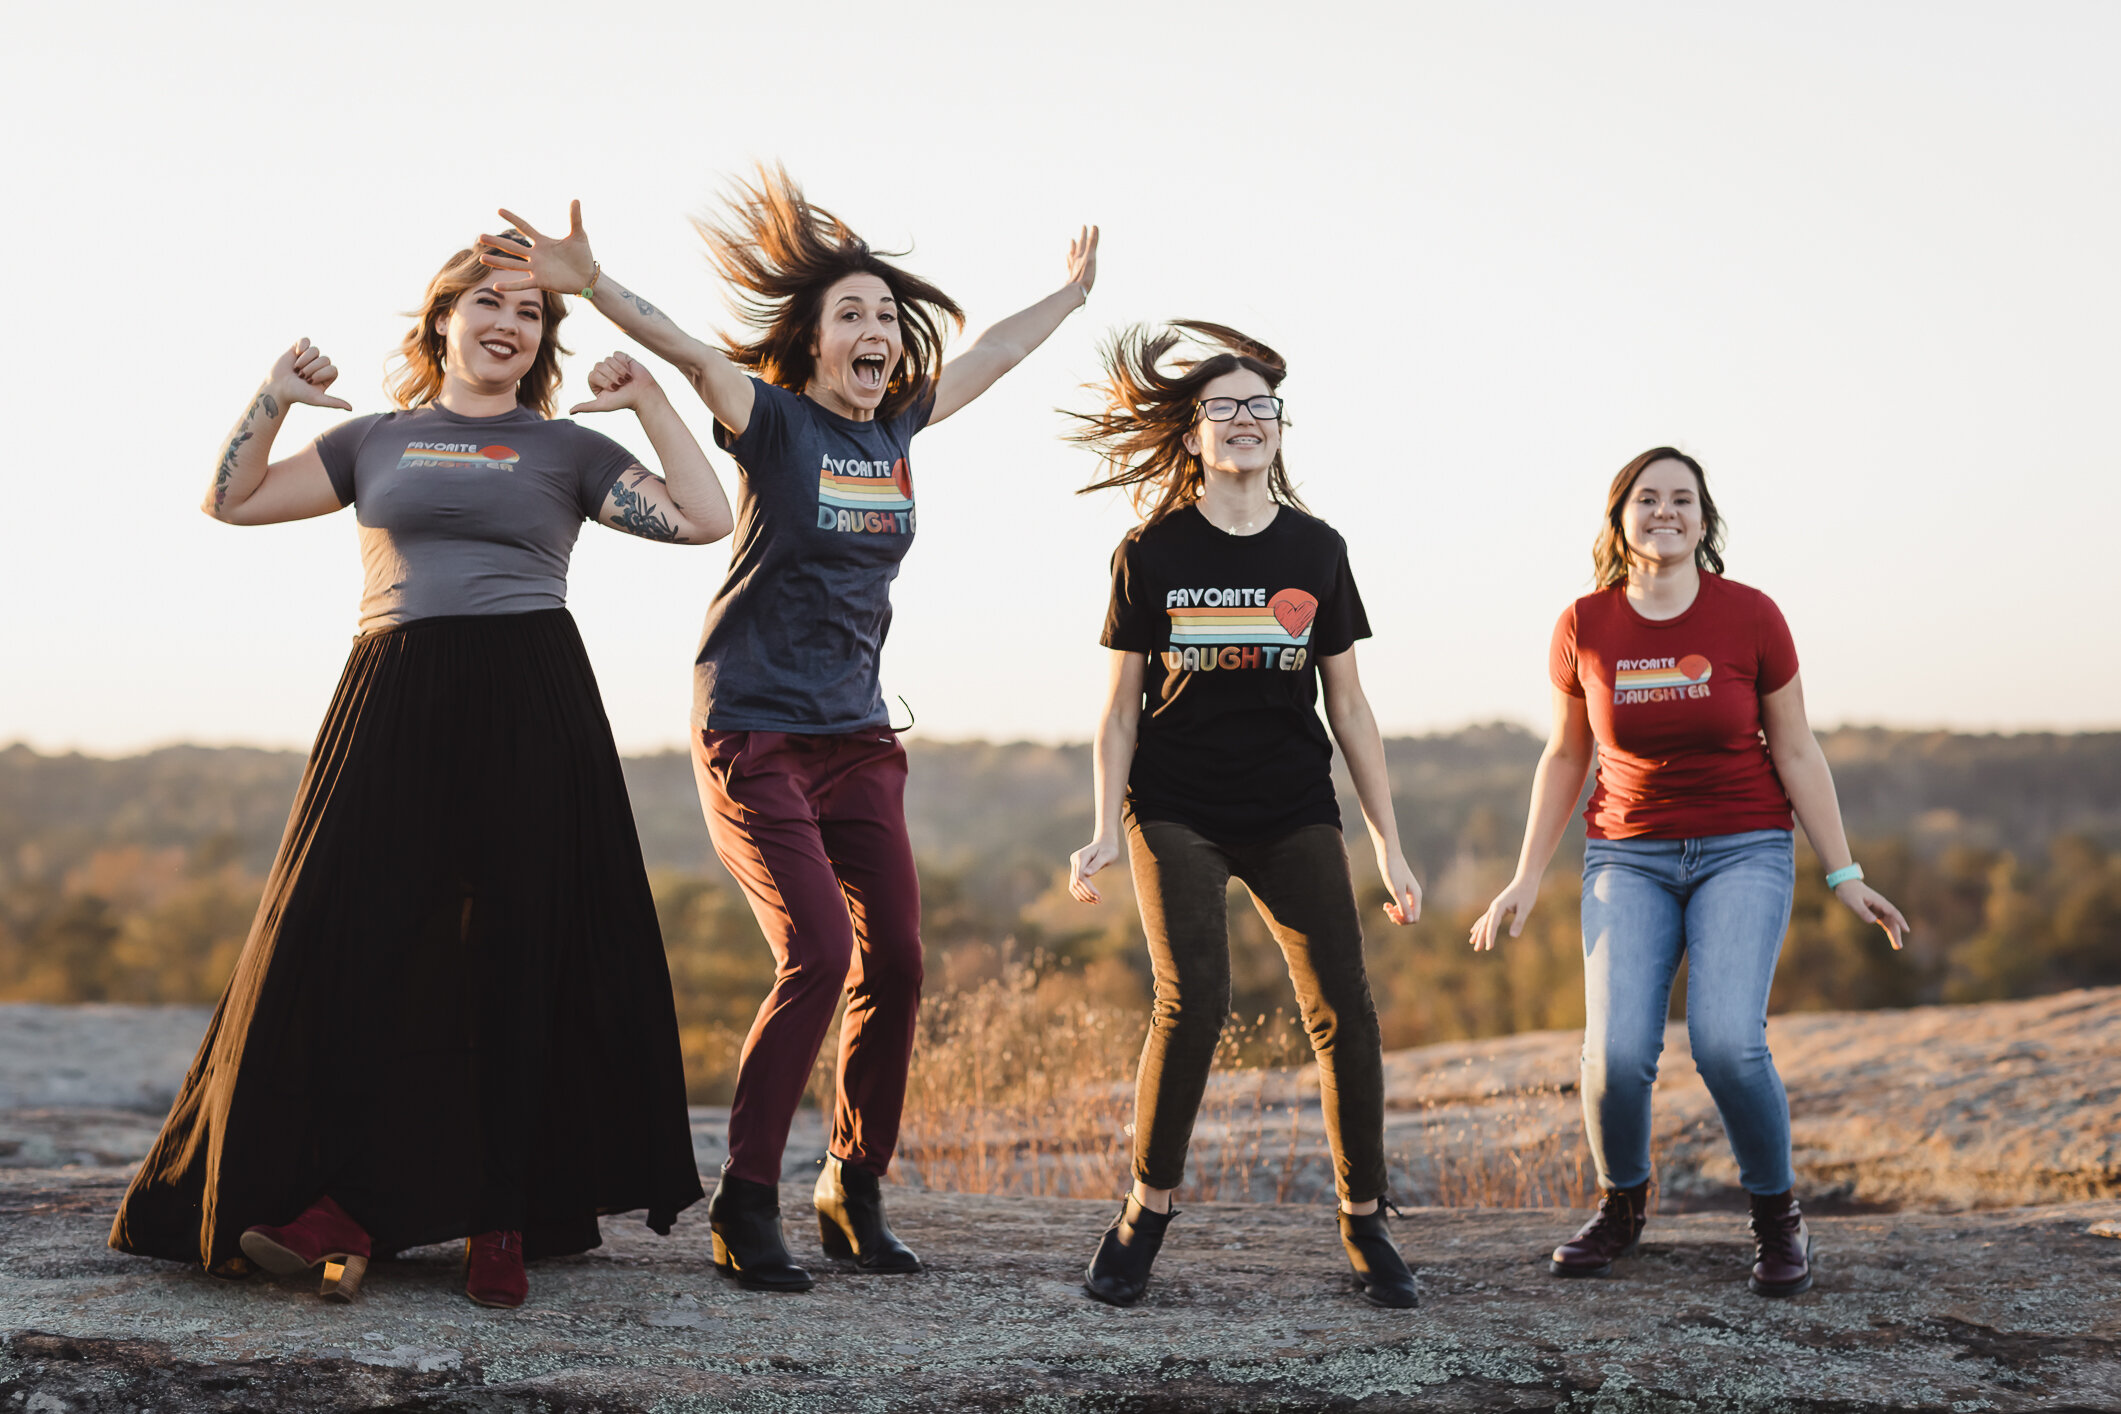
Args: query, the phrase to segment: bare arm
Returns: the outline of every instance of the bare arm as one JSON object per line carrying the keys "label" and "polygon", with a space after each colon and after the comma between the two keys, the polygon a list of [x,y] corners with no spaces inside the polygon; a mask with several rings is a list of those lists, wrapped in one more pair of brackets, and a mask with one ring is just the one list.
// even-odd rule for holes
{"label": "bare arm", "polygon": [[969,404],[1046,340],[1073,311],[1085,303],[1095,280],[1099,233],[1097,227],[1087,227],[1071,242],[1066,283],[1053,294],[988,328],[966,349],[944,365],[938,377],[935,401],[928,425],[938,423]]}
{"label": "bare arm", "polygon": [[733,529],[733,516],[724,491],[700,445],[646,368],[623,353],[616,353],[593,368],[588,382],[595,397],[570,409],[570,414],[633,408],[665,473],[660,477],[637,465],[623,472],[611,488],[597,518],[601,524],[649,539],[682,544],[708,544],[726,537]]}
{"label": "bare arm", "polygon": [[752,379],[721,351],[684,332],[660,309],[599,270],[581,223],[580,202],[570,206],[570,232],[564,237],[545,236],[505,208],[498,213],[532,242],[528,249],[504,237],[481,235],[480,260],[489,267],[519,275],[494,286],[501,291],[537,289],[577,295],[585,288],[592,289],[591,303],[631,337],[686,376],[719,423],[736,437],[748,427],[754,392]]}
{"label": "bare arm", "polygon": [[269,452],[291,404],[298,402],[350,411],[351,405],[327,393],[338,372],[328,359],[305,338],[283,353],[222,445],[213,479],[200,509],[227,524],[252,525],[284,522],[329,514],[342,508],[320,457],[312,446],[277,463],[270,460]]}
{"label": "bare arm", "polygon": [[1386,914],[1397,924],[1410,925],[1419,919],[1422,892],[1405,858],[1399,838],[1381,735],[1359,679],[1355,653],[1353,649],[1319,659],[1328,725],[1346,760],[1372,840],[1381,877],[1393,896],[1385,905]]}
{"label": "bare arm", "polygon": [[[1829,874],[1852,862],[1831,771],[1808,723],[1800,676],[1794,676],[1787,684],[1760,699],[1763,730],[1776,772],[1790,800],[1797,820]],[[1897,908],[1862,880],[1850,879],[1834,890],[1836,897],[1865,921],[1877,923],[1887,934],[1894,949],[1900,949],[1908,924]]]}
{"label": "bare arm", "polygon": [[1146,662],[1143,654],[1112,649],[1108,695],[1094,747],[1094,806],[1096,823],[1092,842],[1071,855],[1069,889],[1074,898],[1087,903],[1099,903],[1101,896],[1089,879],[1120,856],[1121,809],[1136,744]]}
{"label": "bare arm", "polygon": [[1469,940],[1476,951],[1492,948],[1506,924],[1512,937],[1519,936],[1537,895],[1539,883],[1560,842],[1596,752],[1585,699],[1554,688],[1551,734],[1537,766],[1518,866],[1513,880],[1474,924]]}

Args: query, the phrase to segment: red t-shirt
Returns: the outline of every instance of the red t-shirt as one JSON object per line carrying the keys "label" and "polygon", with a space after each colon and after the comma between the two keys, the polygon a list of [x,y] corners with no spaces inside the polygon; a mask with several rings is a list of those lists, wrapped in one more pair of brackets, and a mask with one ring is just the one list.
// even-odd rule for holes
{"label": "red t-shirt", "polygon": [[1550,653],[1550,678],[1560,690],[1584,698],[1599,751],[1597,783],[1585,814],[1590,838],[1689,838],[1793,827],[1791,809],[1763,738],[1759,699],[1791,682],[1799,665],[1788,627],[1774,602],[1759,591],[1704,571],[1695,603],[1677,617],[1656,622],[1637,613],[1620,585],[1580,598],[1562,614],[1554,632]]}

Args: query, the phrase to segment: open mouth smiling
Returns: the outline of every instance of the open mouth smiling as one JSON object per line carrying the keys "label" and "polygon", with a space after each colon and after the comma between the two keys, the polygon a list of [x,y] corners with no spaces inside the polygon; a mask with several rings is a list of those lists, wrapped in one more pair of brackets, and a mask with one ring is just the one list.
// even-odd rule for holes
{"label": "open mouth smiling", "polygon": [[866,391],[882,388],[885,375],[885,360],[882,354],[866,354],[857,356],[853,362],[854,382]]}
{"label": "open mouth smiling", "polygon": [[480,347],[495,357],[504,360],[511,359],[517,355],[518,349],[516,345],[505,341],[488,339],[480,341]]}

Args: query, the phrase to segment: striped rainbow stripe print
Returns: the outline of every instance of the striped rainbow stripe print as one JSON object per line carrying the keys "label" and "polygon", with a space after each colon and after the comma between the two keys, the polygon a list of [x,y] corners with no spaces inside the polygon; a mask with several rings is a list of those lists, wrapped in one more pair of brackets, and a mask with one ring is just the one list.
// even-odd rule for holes
{"label": "striped rainbow stripe print", "polygon": [[819,481],[820,503],[842,509],[859,510],[897,510],[911,508],[915,502],[900,493],[894,479],[849,477],[821,471]]}
{"label": "striped rainbow stripe print", "polygon": [[1620,670],[1615,673],[1615,691],[1686,687],[1708,679],[1709,673],[1705,667],[1699,678],[1693,678],[1677,667],[1669,668]]}
{"label": "striped rainbow stripe print", "polygon": [[1174,648],[1207,644],[1261,644],[1282,647],[1307,646],[1309,635],[1308,626],[1301,636],[1292,636],[1285,631],[1269,609],[1262,607],[1234,607],[1226,608],[1189,607],[1167,609],[1170,620],[1170,646]]}

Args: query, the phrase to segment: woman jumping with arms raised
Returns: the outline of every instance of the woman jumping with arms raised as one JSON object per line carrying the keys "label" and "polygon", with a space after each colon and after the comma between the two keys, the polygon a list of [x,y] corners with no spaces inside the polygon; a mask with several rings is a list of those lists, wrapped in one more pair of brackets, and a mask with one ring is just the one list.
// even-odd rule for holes
{"label": "woman jumping with arms raised", "polygon": [[565,238],[530,233],[530,251],[489,242],[487,263],[519,274],[502,287],[578,293],[693,382],[742,472],[732,566],[709,608],[696,662],[692,741],[696,778],[715,850],[744,890],[777,961],[777,974],[743,1048],[729,1126],[729,1154],[709,1208],[717,1269],[752,1288],[800,1292],[814,1283],[788,1252],[779,1223],[778,1188],[788,1131],[843,987],[847,991],[829,1152],[814,1194],[825,1251],[871,1272],[919,1272],[920,1261],[887,1227],[880,1198],[903,1107],[922,977],[918,884],[903,812],[906,754],[890,728],[877,667],[891,615],[890,585],[917,529],[909,443],[916,433],[962,409],[1047,338],[1086,299],[1096,274],[1097,230],[1089,228],[1070,246],[1065,281],[1056,292],[994,326],[944,365],[943,323],[963,324],[960,309],[943,291],[886,260],[776,169],[739,188],[718,220],[697,223],[717,268],[735,287],[749,337],[718,350],[683,332],[663,312],[600,270],[574,206]]}
{"label": "woman jumping with arms raised", "polygon": [[279,358],[225,445],[203,509],[229,525],[265,525],[355,509],[365,580],[358,635],[308,765],[253,928],[179,1098],[126,1196],[109,1241],[122,1250],[240,1272],[243,1258],[283,1274],[323,1267],[325,1297],[351,1298],[372,1255],[468,1237],[466,1294],[483,1305],[517,1306],[528,1294],[523,1258],[596,1247],[599,1214],[641,1208],[660,1232],[699,1195],[669,973],[619,762],[589,661],[565,603],[570,554],[585,518],[652,539],[705,545],[729,534],[732,513],[703,452],[644,368],[620,354],[595,369],[583,412],[632,407],[662,463],[667,484],[610,439],[552,415],[560,383],[559,298],[507,292],[467,247],[434,275],[390,386],[399,411],[351,419],[279,461],[269,451],[293,403],[349,409],[329,392],[338,370],[305,340]]}
{"label": "woman jumping with arms raised", "polygon": [[1639,1243],[1651,1184],[1651,1101],[1677,967],[1688,961],[1687,1023],[1693,1059],[1721,1115],[1749,1200],[1758,1253],[1748,1284],[1760,1296],[1791,1296],[1811,1287],[1810,1239],[1793,1191],[1789,1105],[1765,1039],[1768,995],[1793,904],[1793,814],[1827,868],[1827,886],[1859,917],[1883,926],[1896,950],[1908,924],[1851,860],[1829,767],[1808,725],[1794,644],[1779,609],[1764,593],[1723,577],[1722,524],[1698,461],[1668,446],[1637,455],[1613,479],[1593,554],[1597,591],[1575,601],[1558,619],[1549,652],[1554,725],[1535,777],[1518,870],[1470,932],[1476,950],[1520,934],[1595,755],[1598,779],[1590,801],[1581,898],[1587,1021],[1582,1058],[1582,1107],[1601,1194],[1596,1215],[1549,1259],[1554,1276],[1600,1276]]}
{"label": "woman jumping with arms raised", "polygon": [[[1226,885],[1241,878],[1284,954],[1317,1061],[1338,1192],[1340,1237],[1362,1293],[1379,1306],[1416,1306],[1417,1285],[1385,1231],[1382,1042],[1364,968],[1362,932],[1330,769],[1333,740],[1347,757],[1395,924],[1414,923],[1422,895],[1400,847],[1379,731],[1358,678],[1353,643],[1371,632],[1340,534],[1304,511],[1282,461],[1283,359],[1266,347],[1224,326],[1186,321],[1164,331],[1128,330],[1107,347],[1106,411],[1085,415],[1074,440],[1103,454],[1108,474],[1085,490],[1128,486],[1145,521],[1118,546],[1103,644],[1111,650],[1111,688],[1095,746],[1096,836],[1071,859],[1070,893],[1086,903],[1100,898],[1090,878],[1127,851],[1154,972],[1155,1007],[1137,1078],[1132,1189],[1090,1263],[1084,1287],[1094,1299],[1122,1306],[1140,1298],[1173,1213],[1171,1206],[1230,1001]],[[1207,351],[1164,365],[1188,334]],[[1316,712],[1321,681],[1332,739]]]}

